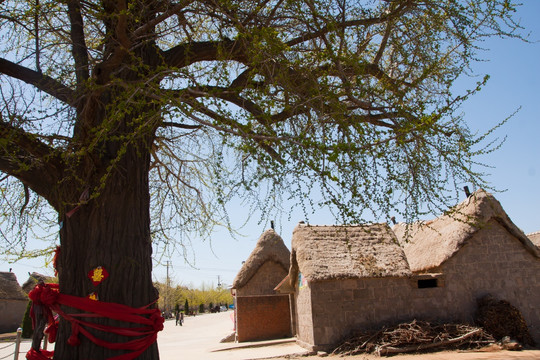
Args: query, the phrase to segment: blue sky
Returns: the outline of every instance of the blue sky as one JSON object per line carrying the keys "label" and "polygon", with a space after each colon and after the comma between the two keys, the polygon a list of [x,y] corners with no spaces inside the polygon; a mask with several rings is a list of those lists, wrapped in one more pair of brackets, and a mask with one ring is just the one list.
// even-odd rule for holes
{"label": "blue sky", "polygon": [[[490,74],[491,78],[485,88],[469,100],[462,108],[466,120],[472,130],[485,132],[521,107],[520,111],[493,135],[501,138],[507,135],[507,140],[501,149],[478,160],[493,167],[485,170],[491,174],[487,178],[491,185],[501,191],[495,195],[514,223],[526,233],[540,231],[540,213],[538,209],[540,202],[540,25],[537,20],[540,10],[540,0],[524,0],[524,4],[519,10],[516,17],[530,35],[531,44],[515,40],[490,39],[483,46],[490,49],[481,55],[486,61],[475,65],[476,72]],[[178,284],[198,286],[202,284],[217,285],[218,277],[226,286],[230,286],[243,261],[248,257],[261,233],[266,229],[265,224],[258,224],[258,217],[254,216],[240,231],[245,236],[237,236],[235,240],[227,231],[217,231],[210,242],[193,242],[190,256],[195,255],[194,264],[198,271],[186,263],[181,255],[170,257],[172,266],[169,270],[173,283]],[[51,267],[43,267],[44,260],[25,260],[15,264],[0,263],[0,271],[7,271],[11,266],[21,284],[27,279],[27,272],[36,271],[52,275]],[[304,218],[302,214],[293,213],[290,220],[286,217],[276,219],[276,229],[289,247],[294,226]],[[246,215],[240,205],[231,209],[233,225],[238,226],[244,223]],[[330,224],[334,222],[326,212],[319,212],[310,217],[311,224]],[[154,280],[165,281],[167,267],[158,264],[154,269]],[[474,84],[477,79],[465,79],[461,82]]]}

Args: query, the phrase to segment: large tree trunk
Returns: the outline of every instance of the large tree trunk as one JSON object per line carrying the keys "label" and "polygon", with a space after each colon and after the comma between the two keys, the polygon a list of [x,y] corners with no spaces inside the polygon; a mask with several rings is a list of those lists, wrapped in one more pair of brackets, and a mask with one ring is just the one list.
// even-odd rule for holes
{"label": "large tree trunk", "polygon": [[[142,307],[155,301],[158,295],[152,283],[151,273],[152,269],[149,206],[149,187],[148,183],[149,157],[147,146],[142,145],[137,147],[129,146],[126,153],[112,171],[103,190],[99,191],[98,196],[79,208],[71,217],[64,216],[60,219],[63,223],[60,231],[61,251],[58,262],[60,290],[63,294],[85,297],[94,292],[101,301],[119,303],[134,307]],[[72,331],[69,322],[61,319],[55,350],[55,359],[71,360],[84,359],[106,359],[126,352],[111,350],[97,346],[80,333],[80,345],[75,347],[66,343]],[[109,273],[109,277],[96,287],[88,277],[88,272],[100,265]],[[122,342],[133,339],[97,331],[91,331],[99,338],[113,342]],[[154,344],[137,359],[159,359],[157,344]],[[127,323],[117,322],[107,319],[97,319],[100,323],[118,326],[131,326]],[[89,184],[91,195],[95,195],[99,178],[97,177]],[[77,312],[71,308],[64,307],[64,311],[68,313]]]}

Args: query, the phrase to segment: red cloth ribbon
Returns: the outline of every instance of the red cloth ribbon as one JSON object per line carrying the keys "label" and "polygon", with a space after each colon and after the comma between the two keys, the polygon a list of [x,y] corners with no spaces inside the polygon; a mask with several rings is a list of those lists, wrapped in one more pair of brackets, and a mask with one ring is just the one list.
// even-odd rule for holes
{"label": "red cloth ribbon", "polygon": [[[147,309],[156,302],[140,308],[135,308],[120,304],[93,300],[83,297],[78,297],[59,293],[58,284],[38,284],[29,294],[30,299],[36,304],[43,305],[48,319],[48,331],[56,337],[57,323],[52,315],[53,311],[71,323],[71,334],[67,341],[72,346],[79,346],[81,334],[98,346],[116,350],[131,350],[131,352],[110,358],[107,360],[132,360],[140,355],[157,340],[157,333],[163,329],[164,319],[158,309]],[[108,342],[98,338],[89,332],[86,328],[91,328],[128,337],[136,337],[135,339],[121,343]],[[139,324],[139,327],[123,327],[97,324],[84,319],[98,317],[108,318],[124,322]],[[48,360],[53,352],[39,352],[32,349],[27,354],[27,360]],[[67,313],[62,310],[60,305],[66,306],[84,311],[86,313]],[[31,310],[31,314],[34,324],[34,316]]]}
{"label": "red cloth ribbon", "polygon": [[27,352],[26,357],[29,360],[49,360],[53,357],[54,353],[54,351],[50,351],[44,350],[37,351],[31,347],[30,351]]}
{"label": "red cloth ribbon", "polygon": [[61,249],[60,246],[57,246],[54,252],[54,256],[52,262],[54,270],[54,275],[57,276],[58,274],[58,260],[60,256]]}
{"label": "red cloth ribbon", "polygon": [[56,316],[53,322],[48,324],[49,325],[45,328],[44,333],[48,335],[48,341],[49,343],[53,343],[56,341],[56,337],[58,328],[59,321],[58,323],[58,316]]}
{"label": "red cloth ribbon", "polygon": [[30,291],[28,295],[33,304],[30,310],[30,314],[32,319],[32,324],[34,329],[35,325],[34,305],[43,305],[45,314],[48,324],[54,323],[54,319],[51,306],[56,303],[56,300],[58,295],[58,291],[53,290],[53,286],[58,284],[44,284],[38,283],[34,288],[34,289]]}

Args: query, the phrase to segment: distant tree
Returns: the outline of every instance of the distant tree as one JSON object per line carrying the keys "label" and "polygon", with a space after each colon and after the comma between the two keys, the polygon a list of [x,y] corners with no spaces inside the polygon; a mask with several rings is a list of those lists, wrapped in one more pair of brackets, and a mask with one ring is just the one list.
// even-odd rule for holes
{"label": "distant tree", "polygon": [[180,306],[177,302],[175,305],[175,306],[174,310],[175,308],[175,313],[181,312],[180,311]]}
{"label": "distant tree", "polygon": [[[409,219],[442,204],[463,181],[483,185],[481,175],[473,170],[483,137],[472,134],[456,110],[470,93],[452,95],[453,82],[468,71],[469,63],[477,58],[478,42],[488,36],[515,36],[514,3],[508,0],[405,0],[206,1],[128,0],[4,0],[0,6],[0,158],[3,249],[14,254],[17,235],[23,250],[33,224],[49,229],[58,222],[61,250],[58,260],[60,292],[83,298],[95,290],[86,275],[98,265],[110,273],[98,290],[99,300],[139,307],[155,302],[157,295],[152,283],[152,243],[158,252],[176,244],[171,239],[208,235],[213,225],[228,223],[224,205],[233,195],[248,197],[264,213],[290,197],[307,213],[312,208],[331,206],[340,222],[360,221],[371,212],[377,219],[397,212]],[[110,358],[123,352],[101,348],[84,338],[78,348],[67,344],[72,327],[61,318],[55,349],[57,359]],[[158,350],[155,344],[138,359],[158,359]],[[120,335],[108,335],[108,341],[122,340]],[[114,320],[95,320],[110,326]]]}
{"label": "distant tree", "polygon": [[184,312],[187,316],[189,313],[189,304],[188,299],[185,300],[184,308]]}
{"label": "distant tree", "polygon": [[201,314],[203,314],[205,311],[205,306],[202,302],[199,306],[199,308],[198,312]]}

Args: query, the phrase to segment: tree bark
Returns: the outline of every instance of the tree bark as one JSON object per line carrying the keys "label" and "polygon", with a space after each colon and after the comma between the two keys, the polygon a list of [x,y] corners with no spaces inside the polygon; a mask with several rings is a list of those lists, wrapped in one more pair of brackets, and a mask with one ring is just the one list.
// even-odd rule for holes
{"label": "tree bark", "polygon": [[[58,262],[60,293],[82,297],[86,297],[92,293],[96,293],[100,301],[120,303],[133,307],[140,307],[150,304],[156,300],[158,295],[152,283],[151,274],[152,269],[150,228],[148,175],[149,169],[149,155],[144,145],[136,147],[131,145],[112,171],[106,185],[96,198],[83,205],[70,217],[62,214],[60,234],[61,250]],[[66,343],[71,333],[71,326],[67,321],[61,320],[55,350],[55,359],[106,359],[126,352],[106,349],[98,346],[79,333],[80,345],[75,347]],[[88,275],[89,271],[101,265],[110,275],[95,287]],[[90,331],[96,336],[104,340],[114,342],[122,342],[133,339],[97,331]],[[157,344],[154,344],[137,359],[159,359]],[[117,326],[129,326],[128,323],[117,322],[107,319],[95,319],[98,323]],[[74,313],[76,309],[64,308],[66,313]]]}

